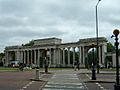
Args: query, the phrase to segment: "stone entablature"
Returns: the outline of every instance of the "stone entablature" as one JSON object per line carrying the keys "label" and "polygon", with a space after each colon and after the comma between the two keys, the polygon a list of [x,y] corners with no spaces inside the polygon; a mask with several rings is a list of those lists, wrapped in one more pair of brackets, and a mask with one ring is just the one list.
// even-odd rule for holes
{"label": "stone entablature", "polygon": [[34,40],[34,45],[43,45],[56,44],[61,44],[61,39],[55,38],[44,38],[46,39],[42,39]]}
{"label": "stone entablature", "polygon": [[[83,44],[88,44],[92,43],[96,44],[97,39],[95,38],[88,38],[84,39],[81,39],[77,42]],[[99,37],[98,40],[99,44],[106,42],[107,42],[107,39],[104,37]]]}
{"label": "stone entablature", "polygon": [[[8,46],[4,49],[6,50],[17,49],[28,49],[40,47],[38,48],[42,47],[40,48],[44,48],[47,47],[45,48],[51,47],[55,47],[56,46],[61,48],[70,47],[85,46],[89,46],[93,44],[97,45],[96,44],[96,38],[93,38],[81,39],[77,42],[67,43],[61,43],[61,39],[55,38],[44,38],[46,39],[42,39],[34,40],[34,45],[32,46],[17,46],[19,45],[15,46]],[[107,39],[103,37],[99,37],[98,41],[100,46],[102,44],[103,44],[107,42]]]}
{"label": "stone entablature", "polygon": [[22,48],[24,46],[7,46],[6,48],[5,46],[5,51],[15,51]]}

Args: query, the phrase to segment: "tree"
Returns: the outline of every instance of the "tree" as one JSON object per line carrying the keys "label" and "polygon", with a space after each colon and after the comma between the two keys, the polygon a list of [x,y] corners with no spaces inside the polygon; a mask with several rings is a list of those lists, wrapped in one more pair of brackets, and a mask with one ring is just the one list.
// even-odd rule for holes
{"label": "tree", "polygon": [[5,55],[5,53],[0,53],[0,61]]}
{"label": "tree", "polygon": [[[91,68],[93,66],[91,66],[93,62],[93,56],[95,61],[95,66],[97,63],[97,55],[96,48],[93,53],[93,51],[91,51],[88,53],[88,57],[86,58],[85,59],[85,65],[87,68]],[[93,55],[94,52],[94,56]]]}
{"label": "tree", "polygon": [[4,58],[5,54],[6,53],[0,53],[0,66],[3,66],[3,62],[2,59]]}
{"label": "tree", "polygon": [[107,52],[113,52],[111,53],[115,52],[115,47],[111,44],[113,43],[108,42],[107,45]]}
{"label": "tree", "polygon": [[34,44],[34,40],[30,40],[32,41],[29,41],[29,43],[27,43],[24,45],[22,46],[33,46]]}

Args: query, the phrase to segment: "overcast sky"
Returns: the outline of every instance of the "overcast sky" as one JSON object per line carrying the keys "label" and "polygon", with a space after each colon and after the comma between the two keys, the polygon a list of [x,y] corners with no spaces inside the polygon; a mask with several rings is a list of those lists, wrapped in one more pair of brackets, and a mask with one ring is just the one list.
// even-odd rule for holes
{"label": "overcast sky", "polygon": [[[14,45],[19,45],[27,43],[31,40],[53,37],[61,38],[63,41],[63,43],[71,42],[75,42],[79,40],[80,39],[94,37],[96,36],[95,21],[95,5],[97,4],[98,0],[0,0],[0,51],[4,51],[5,46]],[[99,29],[99,36],[104,37],[111,41],[115,41],[109,37],[112,35],[113,29],[118,28],[119,30],[120,26],[120,0],[101,0],[98,7],[98,11]]]}

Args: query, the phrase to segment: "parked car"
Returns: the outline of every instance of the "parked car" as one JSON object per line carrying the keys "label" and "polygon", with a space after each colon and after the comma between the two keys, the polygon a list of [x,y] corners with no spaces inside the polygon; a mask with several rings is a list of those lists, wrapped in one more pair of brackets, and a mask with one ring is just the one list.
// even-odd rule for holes
{"label": "parked car", "polygon": [[101,69],[106,67],[102,64],[99,65],[99,66]]}
{"label": "parked car", "polygon": [[10,67],[19,67],[20,62],[17,60],[11,60],[9,64]]}

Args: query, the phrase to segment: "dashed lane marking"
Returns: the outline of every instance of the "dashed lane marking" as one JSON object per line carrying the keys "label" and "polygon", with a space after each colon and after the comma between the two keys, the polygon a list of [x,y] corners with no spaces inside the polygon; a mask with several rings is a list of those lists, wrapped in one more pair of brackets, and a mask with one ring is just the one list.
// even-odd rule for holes
{"label": "dashed lane marking", "polygon": [[86,75],[90,80],[91,78],[87,73]]}
{"label": "dashed lane marking", "polygon": [[[95,84],[103,90],[108,90],[106,89],[105,88],[100,85],[102,84],[97,83]],[[90,80],[91,78],[87,73],[86,75]]]}
{"label": "dashed lane marking", "polygon": [[103,87],[98,83],[95,84],[99,85],[97,86],[104,90],[107,90]]}
{"label": "dashed lane marking", "polygon": [[20,89],[20,90],[24,90],[25,89],[35,82],[36,81],[32,81],[30,82]]}

